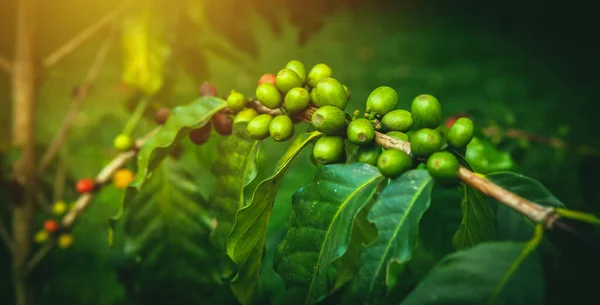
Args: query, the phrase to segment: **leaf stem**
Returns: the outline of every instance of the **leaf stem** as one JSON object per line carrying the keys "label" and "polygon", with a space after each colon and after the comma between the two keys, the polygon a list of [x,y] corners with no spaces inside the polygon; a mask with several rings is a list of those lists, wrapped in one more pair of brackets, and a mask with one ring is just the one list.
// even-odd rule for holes
{"label": "leaf stem", "polygon": [[151,97],[148,96],[144,96],[140,101],[136,107],[132,115],[127,122],[123,130],[122,134],[129,136],[130,136],[141,117],[146,109]]}
{"label": "leaf stem", "polygon": [[576,220],[589,223],[595,225],[600,226],[600,218],[592,214],[575,211],[563,208],[557,208],[556,207],[555,212],[562,217]]}
{"label": "leaf stem", "polygon": [[[107,165],[101,170],[95,178],[96,191],[108,182],[109,182],[115,172],[121,168],[128,162],[136,156],[139,150],[148,139],[157,133],[160,128],[159,127],[137,140],[134,147],[130,150],[119,154]],[[74,205],[65,216],[63,216],[61,223],[61,229],[66,230],[70,229],[76,221],[90,205],[93,199],[94,193],[83,193],[76,201]],[[54,245],[57,237],[53,235],[44,247],[38,250],[27,264],[24,275],[27,276],[44,257]]]}

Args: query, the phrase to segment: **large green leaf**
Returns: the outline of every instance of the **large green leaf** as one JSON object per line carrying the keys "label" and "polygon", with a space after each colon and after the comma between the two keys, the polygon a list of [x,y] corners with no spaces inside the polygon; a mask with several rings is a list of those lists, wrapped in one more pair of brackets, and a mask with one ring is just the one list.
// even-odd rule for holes
{"label": "large green leaf", "polygon": [[250,138],[246,130],[247,123],[243,123],[234,125],[234,130],[231,136],[222,139],[218,145],[219,156],[210,169],[216,178],[216,184],[213,191],[210,196],[210,202],[217,221],[217,225],[211,236],[211,241],[220,249],[225,250],[227,237],[231,232],[233,228],[236,213],[244,204],[244,188],[257,176],[257,158],[260,142]]}
{"label": "large green leaf", "polygon": [[485,199],[481,193],[468,186],[464,185],[464,192],[463,199],[461,203],[461,207],[463,216],[458,230],[453,237],[453,246],[457,249],[462,249],[470,247],[480,243],[493,240],[495,236],[494,220],[494,216],[489,204]]}
{"label": "large green leaf", "polygon": [[358,213],[374,194],[378,186],[384,179],[376,167],[360,163],[355,163],[350,165],[340,164],[324,166],[319,170],[310,184],[296,192],[292,199],[292,212],[289,219],[290,227],[286,236],[278,248],[274,260],[275,269],[286,283],[287,291],[287,303],[294,304],[313,304],[328,295],[327,278],[329,269],[333,261],[341,257],[346,252],[351,238],[353,223]]}
{"label": "large green leaf", "polygon": [[545,283],[539,258],[536,249],[542,237],[543,228],[539,227],[534,238],[527,242],[495,242],[483,243],[468,249],[462,250],[449,255],[441,261],[421,282],[400,305],[417,305],[438,304],[449,305],[458,304],[463,305],[467,304],[480,305],[484,304],[529,305],[541,304],[543,300]]}
{"label": "large green leaf", "polygon": [[295,138],[289,148],[277,164],[273,174],[259,184],[255,190],[250,203],[238,211],[233,228],[227,240],[226,246],[228,255],[238,266],[238,273],[231,283],[232,289],[242,304],[250,304],[257,293],[259,281],[261,262],[268,225],[275,199],[280,185],[286,171],[295,156],[309,143],[314,139],[321,136],[321,132],[303,133]]}
{"label": "large green leaf", "polygon": [[434,184],[432,178],[426,170],[412,170],[393,180],[383,191],[371,209],[368,218],[372,222],[378,227],[379,235],[374,242],[363,248],[361,255],[361,268],[358,273],[357,288],[361,296],[365,298],[365,303],[369,304],[385,294],[388,276],[389,267],[392,262],[404,264],[410,261],[418,239],[419,223],[420,219],[430,206],[431,192]]}
{"label": "large green leaf", "polygon": [[[512,192],[541,205],[556,207],[564,207],[564,204],[558,199],[545,187],[537,181],[528,177],[512,172],[499,172],[486,175],[488,180]],[[496,218],[497,239],[502,240],[527,240],[532,233],[534,224],[526,217],[514,210],[500,203],[496,200],[492,198],[488,198],[487,200],[495,210]]]}
{"label": "large green leaf", "polygon": [[[200,299],[210,299],[213,290],[220,285],[219,263],[222,256],[216,255],[214,248],[210,247],[208,236],[211,229],[211,219],[206,207],[206,201],[200,194],[199,187],[192,182],[191,176],[185,167],[168,157],[156,170],[151,179],[130,204],[123,221],[125,236],[124,252],[127,259],[130,278],[126,285],[132,288],[129,292],[138,303],[150,303],[154,302],[184,304],[194,304]],[[175,278],[177,285],[172,285]]]}
{"label": "large green leaf", "polygon": [[167,121],[160,130],[145,143],[138,154],[137,161],[137,173],[133,180],[128,186],[125,191],[120,208],[116,215],[111,218],[109,232],[109,244],[112,244],[112,233],[117,221],[121,218],[126,209],[126,205],[132,200],[140,190],[146,181],[152,176],[153,172],[160,164],[173,148],[178,143],[193,129],[203,127],[205,124],[210,123],[212,116],[220,110],[226,107],[226,102],[220,98],[212,97],[201,97],[189,104],[176,107],[172,110]]}

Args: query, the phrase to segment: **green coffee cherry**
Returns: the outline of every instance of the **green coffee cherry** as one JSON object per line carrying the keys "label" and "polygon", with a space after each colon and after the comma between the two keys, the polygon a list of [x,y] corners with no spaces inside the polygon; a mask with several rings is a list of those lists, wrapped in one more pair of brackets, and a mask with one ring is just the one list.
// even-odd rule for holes
{"label": "green coffee cherry", "polygon": [[446,151],[434,152],[428,159],[427,162],[427,168],[431,176],[439,182],[445,184],[457,181],[457,175],[459,168],[459,163],[456,157],[451,153]]}
{"label": "green coffee cherry", "polygon": [[342,84],[337,80],[333,78],[329,77],[323,79],[317,84],[315,89],[316,93],[316,101],[312,102],[316,105],[314,106],[320,107],[329,105],[334,106],[344,111],[348,101],[348,97],[344,88]]}
{"label": "green coffee cherry", "polygon": [[228,97],[227,98],[227,104],[228,108],[235,112],[239,111],[245,108],[247,101],[245,97],[242,93],[235,91],[232,90]]}
{"label": "green coffee cherry", "polygon": [[426,128],[415,131],[410,140],[411,146],[411,150],[412,154],[416,157],[427,157],[436,152],[440,150],[442,145],[442,138],[441,134],[437,131],[432,129]]}
{"label": "green coffee cherry", "polygon": [[378,114],[379,116],[383,116],[397,107],[399,98],[398,93],[392,88],[388,86],[380,86],[372,91],[367,99],[366,106],[369,112]]}
{"label": "green coffee cherry", "polygon": [[317,109],[313,114],[311,120],[312,126],[317,130],[323,133],[328,135],[335,134],[341,131],[345,127],[346,121],[346,116],[344,112],[340,109],[336,107],[332,106],[324,106]]}
{"label": "green coffee cherry", "polygon": [[344,140],[341,136],[337,136],[333,135],[329,136],[325,135],[318,139],[315,144],[313,150],[313,155],[317,162],[321,164],[329,164],[339,162],[342,158],[344,154],[345,150]]}
{"label": "green coffee cherry", "polygon": [[383,126],[385,128],[392,131],[396,131],[405,132],[411,129],[413,122],[412,116],[410,112],[406,110],[402,109],[397,109],[389,112],[385,114],[381,120],[381,123]]}
{"label": "green coffee cherry", "polygon": [[389,178],[395,178],[399,176],[412,168],[412,160],[410,156],[405,152],[400,150],[394,149],[389,149],[382,152],[377,161],[377,166],[380,172],[385,176]]}
{"label": "green coffee cherry", "polygon": [[417,128],[435,128],[442,123],[443,118],[441,106],[438,100],[434,96],[427,94],[423,94],[418,96],[412,101],[411,108],[411,112],[414,126]]}
{"label": "green coffee cherry", "polygon": [[289,69],[295,72],[299,77],[303,87],[306,83],[307,79],[307,73],[305,67],[303,63],[297,60],[291,60],[286,64],[285,68]]}
{"label": "green coffee cherry", "polygon": [[315,88],[320,81],[325,78],[331,77],[332,75],[332,70],[328,65],[321,63],[312,67],[308,74],[307,80],[308,84],[311,88]]}
{"label": "green coffee cherry", "polygon": [[257,87],[256,92],[256,98],[261,104],[270,109],[275,109],[281,106],[282,102],[282,96],[279,90],[275,85],[268,83],[263,83]]}
{"label": "green coffee cherry", "polygon": [[297,73],[290,69],[284,68],[277,73],[276,78],[276,85],[279,90],[284,94],[293,88],[298,87],[302,87],[303,83],[300,77]]}
{"label": "green coffee cherry", "polygon": [[266,139],[269,135],[269,128],[273,118],[270,114],[261,114],[251,119],[247,126],[248,133],[252,139],[259,140]]}
{"label": "green coffee cherry", "polygon": [[350,142],[359,145],[369,144],[373,141],[375,134],[375,130],[373,125],[368,119],[364,118],[358,118],[353,120],[348,124],[347,131],[347,136]]}
{"label": "green coffee cherry", "polygon": [[251,108],[245,108],[237,113],[234,118],[233,121],[234,126],[236,123],[243,122],[248,122],[258,115],[257,111],[255,109]]}
{"label": "green coffee cherry", "polygon": [[313,88],[310,92],[310,100],[312,104],[316,106],[316,105],[320,104],[317,101],[316,94],[316,90],[314,89]]}
{"label": "green coffee cherry", "polygon": [[377,166],[377,161],[382,151],[381,147],[377,145],[364,145],[366,146],[361,146],[358,148],[357,157],[357,161],[363,163],[369,164],[375,166]]}
{"label": "green coffee cherry", "polygon": [[280,142],[288,140],[292,136],[294,132],[294,125],[290,117],[286,115],[279,115],[272,119],[269,128],[269,133],[274,140]]}
{"label": "green coffee cherry", "polygon": [[309,91],[302,87],[297,87],[291,89],[285,96],[284,100],[285,108],[289,113],[294,113],[302,111],[307,108],[310,102],[310,96]]}
{"label": "green coffee cherry", "polygon": [[114,148],[121,151],[125,151],[129,149],[133,146],[134,143],[132,139],[128,135],[124,134],[118,134],[114,139],[113,144]]}
{"label": "green coffee cherry", "polygon": [[391,137],[399,140],[408,142],[409,140],[409,139],[408,135],[402,132],[398,131],[391,131],[385,134]]}
{"label": "green coffee cherry", "polygon": [[344,87],[347,97],[348,95],[348,99],[350,96],[350,92],[349,88],[345,85],[342,86]]}
{"label": "green coffee cherry", "polygon": [[472,121],[468,118],[458,118],[449,130],[447,136],[447,141],[449,145],[457,149],[462,148],[466,146],[470,143],[473,138],[474,134],[474,125]]}

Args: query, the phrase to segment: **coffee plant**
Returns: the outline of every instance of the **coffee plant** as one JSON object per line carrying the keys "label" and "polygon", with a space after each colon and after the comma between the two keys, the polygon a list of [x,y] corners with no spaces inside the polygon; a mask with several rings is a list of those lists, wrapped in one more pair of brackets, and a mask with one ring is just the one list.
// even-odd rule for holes
{"label": "coffee plant", "polygon": [[[63,248],[72,242],[65,233],[89,202],[89,195],[97,191],[112,178],[115,185],[125,189],[120,210],[110,221],[109,244],[120,238],[116,230],[122,223],[128,238],[125,242],[126,252],[136,256],[141,245],[152,241],[152,224],[147,224],[149,192],[158,192],[156,181],[165,180],[170,192],[182,198],[197,198],[183,168],[194,165],[174,162],[177,147],[187,138],[196,145],[204,145],[215,133],[219,135],[218,157],[211,170],[217,181],[207,201],[198,206],[182,200],[179,211],[170,216],[191,224],[194,218],[208,231],[210,241],[218,253],[197,283],[214,280],[226,283],[241,304],[257,304],[260,279],[264,270],[266,236],[276,197],[292,161],[305,149],[310,150],[313,163],[318,169],[312,181],[293,193],[287,232],[277,247],[273,259],[273,269],[285,282],[287,304],[312,304],[336,298],[349,304],[541,304],[544,297],[544,278],[542,258],[553,243],[552,232],[563,230],[596,244],[587,231],[575,230],[569,220],[600,226],[599,217],[569,209],[537,181],[516,173],[502,170],[477,173],[470,164],[487,165],[491,160],[482,147],[484,138],[470,117],[444,119],[443,99],[424,93],[409,101],[401,101],[395,88],[384,85],[373,89],[362,108],[347,112],[351,91],[327,64],[321,63],[308,67],[298,60],[291,60],[277,73],[260,75],[255,92],[244,93],[233,90],[220,97],[215,86],[206,81],[200,88],[200,97],[189,104],[158,110],[155,117],[158,129],[136,142],[121,133],[115,138],[114,147],[124,152],[106,167],[96,179],[83,179],[77,183],[77,190],[83,194],[60,223],[49,219],[37,240],[53,236]],[[461,193],[462,218],[453,235],[440,243],[450,243],[454,249],[427,263],[415,261],[418,253],[431,246],[430,238],[442,238],[440,232],[422,231],[420,225],[428,211],[450,209],[449,193]],[[261,143],[270,137],[276,142],[288,142],[289,147],[262,181],[258,181]],[[121,168],[136,156],[135,173]],[[65,212],[64,203],[57,203],[55,210]],[[444,218],[432,219],[444,226]]]}

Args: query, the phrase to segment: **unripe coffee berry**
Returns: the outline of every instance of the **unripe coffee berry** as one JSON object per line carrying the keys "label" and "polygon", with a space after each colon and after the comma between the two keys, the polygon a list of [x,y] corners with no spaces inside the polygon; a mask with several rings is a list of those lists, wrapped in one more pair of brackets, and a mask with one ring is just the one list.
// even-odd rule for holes
{"label": "unripe coffee berry", "polygon": [[323,106],[315,111],[312,116],[311,121],[312,126],[318,131],[323,133],[327,135],[330,135],[338,133],[344,129],[346,122],[346,116],[344,112],[340,109],[336,107],[332,106]]}
{"label": "unripe coffee berry", "polygon": [[398,131],[391,131],[385,134],[391,137],[399,140],[408,142],[409,140],[409,139],[408,135],[402,132]]}
{"label": "unripe coffee berry", "polygon": [[93,179],[87,178],[82,178],[84,179],[80,179],[76,184],[76,190],[80,193],[88,193],[93,191],[95,186],[95,182]]}
{"label": "unripe coffee berry", "polygon": [[276,75],[271,73],[266,73],[268,74],[263,74],[260,78],[258,84],[259,85],[266,83],[273,84],[271,85],[276,85]]}
{"label": "unripe coffee berry", "polygon": [[412,101],[411,106],[411,111],[413,122],[416,128],[435,128],[440,125],[443,119],[441,106],[438,100],[434,96],[427,94],[423,94],[418,96]]}
{"label": "unripe coffee berry", "polygon": [[281,106],[282,102],[282,96],[279,90],[275,85],[269,83],[265,83],[258,86],[255,93],[256,94],[256,98],[261,104],[270,109],[275,109]]}
{"label": "unripe coffee berry", "polygon": [[414,132],[410,139],[411,146],[411,150],[412,154],[416,157],[427,157],[436,152],[440,150],[442,145],[442,138],[441,134],[437,131],[432,129],[427,128],[423,128]]}
{"label": "unripe coffee berry", "polygon": [[40,230],[35,234],[34,239],[36,243],[42,243],[48,240],[49,235],[48,232],[47,232],[43,230]]}
{"label": "unripe coffee berry", "polygon": [[290,113],[294,113],[299,112],[305,110],[308,106],[310,102],[310,93],[305,88],[301,87],[292,88],[285,96],[284,103],[285,109]]}
{"label": "unripe coffee berry", "polygon": [[204,97],[207,96],[217,96],[217,90],[215,86],[209,82],[205,81],[201,86],[199,90],[200,96]]}
{"label": "unripe coffee berry", "polygon": [[451,183],[457,181],[457,175],[459,168],[459,163],[456,157],[451,153],[446,151],[434,152],[428,159],[427,162],[427,168],[431,176],[439,182],[443,184]]}
{"label": "unripe coffee berry", "polygon": [[300,77],[297,73],[290,69],[284,68],[277,73],[276,80],[276,86],[282,93],[286,93],[293,88],[298,87],[302,87],[303,83]]}
{"label": "unripe coffee berry", "polygon": [[406,110],[402,109],[397,109],[389,112],[384,115],[381,120],[381,123],[385,129],[392,131],[396,131],[405,132],[411,129],[413,122],[412,116],[410,112]]}
{"label": "unripe coffee berry", "polygon": [[325,78],[331,77],[332,75],[332,69],[327,65],[323,63],[320,63],[312,67],[308,74],[307,80],[308,84],[311,88],[315,88],[320,81]]}
{"label": "unripe coffee berry", "polygon": [[375,130],[372,122],[365,118],[358,118],[353,120],[348,124],[347,131],[347,136],[350,142],[359,145],[369,144],[373,141],[375,134]]}
{"label": "unripe coffee berry", "polygon": [[129,149],[133,146],[133,142],[131,138],[127,135],[123,134],[120,134],[114,139],[113,144],[114,148],[121,151],[125,151]]}
{"label": "unripe coffee berry", "polygon": [[288,140],[293,135],[294,131],[294,125],[290,117],[286,115],[277,115],[271,122],[269,128],[269,133],[274,140],[280,142]]}
{"label": "unripe coffee berry", "polygon": [[258,115],[257,111],[255,109],[251,108],[245,108],[236,114],[233,121],[233,125],[241,122],[248,122]]}
{"label": "unripe coffee berry", "polygon": [[313,155],[317,162],[321,164],[329,164],[339,162],[342,158],[344,154],[345,150],[345,145],[344,140],[341,136],[337,136],[333,135],[329,136],[325,135],[327,136],[323,136],[317,140],[313,148]]}
{"label": "unripe coffee berry", "polygon": [[395,178],[399,176],[405,172],[411,169],[413,165],[411,157],[405,152],[400,150],[394,149],[387,149],[381,153],[377,161],[377,166],[380,172],[385,176],[389,178]]}
{"label": "unripe coffee berry", "polygon": [[247,102],[246,98],[242,93],[232,90],[228,97],[227,98],[227,107],[232,110],[232,111],[237,112],[245,108]]}
{"label": "unripe coffee berry", "polygon": [[218,112],[220,113],[215,114],[212,120],[215,130],[219,135],[226,136],[231,135],[233,131],[233,120],[230,115],[227,114],[222,112]]}
{"label": "unripe coffee berry", "polygon": [[317,102],[316,90],[314,89],[313,88],[310,92],[310,100],[312,104],[316,106],[317,105],[319,105],[318,100]]}
{"label": "unripe coffee berry", "polygon": [[470,143],[473,138],[474,134],[474,125],[472,121],[468,118],[463,117],[456,120],[448,132],[447,139],[448,144],[454,148],[462,148],[466,146]]}
{"label": "unripe coffee berry", "polygon": [[317,84],[315,89],[316,93],[316,101],[312,102],[318,107],[321,107],[329,105],[334,106],[344,111],[348,101],[348,97],[344,88],[342,84],[337,80],[333,78],[329,77],[323,79]]}
{"label": "unripe coffee berry", "polygon": [[49,219],[44,222],[44,231],[51,234],[57,232],[59,228],[59,224],[56,220],[50,219]]}
{"label": "unripe coffee berry", "polygon": [[266,139],[269,135],[269,129],[271,122],[274,118],[268,114],[260,114],[254,118],[248,123],[247,128],[248,133],[251,138],[257,140],[261,140]]}
{"label": "unripe coffee berry", "polygon": [[68,209],[68,206],[64,201],[60,200],[52,204],[52,213],[55,215],[60,216],[64,214]]}
{"label": "unripe coffee berry", "polygon": [[375,113],[380,116],[383,116],[389,112],[395,109],[398,105],[399,97],[397,92],[392,88],[388,86],[380,86],[373,90],[368,97],[366,102],[366,106],[370,113]]}
{"label": "unripe coffee berry", "polygon": [[342,86],[344,87],[347,97],[348,95],[348,100],[350,96],[350,91],[348,87],[345,85]]}
{"label": "unripe coffee berry", "polygon": [[170,109],[168,108],[161,108],[156,112],[155,117],[155,122],[160,125],[162,125],[166,122],[168,118],[170,113]]}
{"label": "unripe coffee berry", "polygon": [[116,171],[114,175],[113,176],[113,185],[119,189],[125,189],[133,179],[134,175],[132,171],[128,169],[121,169],[117,171]]}
{"label": "unripe coffee berry", "polygon": [[190,131],[189,135],[188,136],[193,143],[197,145],[201,145],[208,141],[210,137],[211,129],[211,124],[207,123],[203,127]]}
{"label": "unripe coffee berry", "polygon": [[297,60],[291,60],[286,64],[285,68],[289,69],[295,72],[299,77],[303,87],[306,83],[307,79],[307,73],[305,67],[303,63]]}
{"label": "unripe coffee berry", "polygon": [[359,147],[357,154],[357,161],[361,163],[371,164],[369,165],[377,166],[377,161],[382,151],[381,147],[377,145],[367,145]]}
{"label": "unripe coffee berry", "polygon": [[60,248],[65,249],[69,247],[74,241],[74,239],[72,235],[68,234],[61,234],[58,239],[57,242],[57,244]]}

